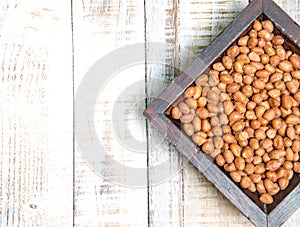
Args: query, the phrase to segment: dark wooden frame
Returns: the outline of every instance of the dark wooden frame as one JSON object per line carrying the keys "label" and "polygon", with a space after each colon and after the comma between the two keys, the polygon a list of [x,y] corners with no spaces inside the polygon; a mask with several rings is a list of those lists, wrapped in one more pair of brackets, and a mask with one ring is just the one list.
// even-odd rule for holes
{"label": "dark wooden frame", "polygon": [[257,18],[265,17],[271,20],[275,25],[277,31],[283,35],[289,40],[290,47],[299,54],[300,46],[300,28],[286,13],[271,0],[253,0],[224,30],[195,60],[187,69],[183,71],[149,107],[145,110],[144,114],[149,121],[165,136],[167,140],[176,146],[181,153],[186,156],[193,165],[211,182],[220,190],[222,194],[230,200],[240,211],[244,215],[257,226],[279,226],[287,220],[300,206],[300,179],[298,174],[290,185],[292,185],[287,195],[282,196],[278,202],[274,202],[271,207],[264,206],[259,202],[252,198],[228,177],[214,162],[210,157],[202,152],[199,152],[199,148],[186,136],[181,131],[164,113],[170,106],[183,92],[188,87],[194,82],[196,78],[200,75],[231,45],[253,22]]}

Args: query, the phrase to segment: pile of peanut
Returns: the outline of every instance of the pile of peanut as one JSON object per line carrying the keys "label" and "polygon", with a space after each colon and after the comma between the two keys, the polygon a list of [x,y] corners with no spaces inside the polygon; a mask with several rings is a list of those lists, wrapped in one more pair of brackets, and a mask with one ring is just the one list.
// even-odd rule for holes
{"label": "pile of peanut", "polygon": [[206,74],[201,75],[172,106],[171,115],[173,119],[179,119],[186,134],[205,152],[216,158],[216,163],[230,173],[232,180],[239,183],[242,188],[258,193],[260,201],[265,204],[273,204],[273,196],[281,190],[285,190],[294,174],[300,173],[299,153],[300,149],[300,111],[299,107],[300,97],[299,85],[300,75],[300,56],[283,47],[285,39],[281,36],[272,34],[274,29],[272,22],[268,20],[261,22],[257,20],[252,24],[252,30],[246,35],[238,39],[236,43],[230,47],[220,61],[213,64],[211,70]]}

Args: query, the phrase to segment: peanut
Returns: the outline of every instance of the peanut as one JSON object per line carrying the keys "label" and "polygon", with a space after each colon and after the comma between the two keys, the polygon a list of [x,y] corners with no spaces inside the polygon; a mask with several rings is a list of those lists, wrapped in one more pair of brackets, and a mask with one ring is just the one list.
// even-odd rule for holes
{"label": "peanut", "polygon": [[182,113],[178,107],[174,107],[171,112],[172,117],[175,119],[180,119],[180,118],[182,115]]}
{"label": "peanut", "polygon": [[216,157],[216,163],[220,166],[224,166],[225,162],[225,161],[224,157],[220,154]]}
{"label": "peanut", "polygon": [[246,188],[245,189],[250,187],[251,186],[251,182],[252,182],[250,178],[247,176],[243,176],[241,179],[240,184],[242,188]]}
{"label": "peanut", "polygon": [[280,178],[278,181],[279,186],[281,190],[287,189],[285,188],[288,186],[289,180],[286,178]]}
{"label": "peanut", "polygon": [[240,171],[232,171],[234,172],[230,172],[230,175],[234,182],[240,182],[242,177],[240,173],[238,172]]}
{"label": "peanut", "polygon": [[260,201],[265,204],[272,204],[273,202],[273,197],[269,194],[265,194],[267,193],[263,194],[262,194],[260,198]]}
{"label": "peanut", "polygon": [[186,115],[182,115],[180,118],[180,121],[183,123],[190,123],[193,119],[194,118],[193,114],[184,114]]}
{"label": "peanut", "polygon": [[274,29],[273,23],[269,20],[264,21],[262,23],[262,27],[267,31],[270,33],[272,33]]}
{"label": "peanut", "polygon": [[266,165],[266,169],[270,171],[276,171],[281,165],[279,161],[277,160],[271,160],[267,162]]}

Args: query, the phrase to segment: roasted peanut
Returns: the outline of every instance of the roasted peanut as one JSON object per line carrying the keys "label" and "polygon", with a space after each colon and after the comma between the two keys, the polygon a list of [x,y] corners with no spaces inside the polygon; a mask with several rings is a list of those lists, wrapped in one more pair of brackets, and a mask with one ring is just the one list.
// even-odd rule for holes
{"label": "roasted peanut", "polygon": [[293,65],[290,61],[286,60],[284,60],[280,62],[278,66],[279,69],[285,72],[291,72],[293,69]]}
{"label": "roasted peanut", "polygon": [[243,62],[241,61],[237,61],[233,64],[235,65],[233,66],[235,71],[239,73],[243,73]]}
{"label": "roasted peanut", "polygon": [[264,39],[265,41],[269,41],[271,38],[271,34],[266,30],[264,29],[260,31],[259,30],[258,35],[259,37]]}
{"label": "roasted peanut", "polygon": [[188,136],[192,136],[194,132],[194,128],[192,124],[185,124],[184,123],[183,128],[185,132]]}
{"label": "roasted peanut", "polygon": [[257,46],[258,42],[258,41],[257,37],[251,37],[248,42],[248,46],[247,44],[248,48],[250,48],[250,49]]}
{"label": "roasted peanut", "polygon": [[277,179],[277,173],[272,171],[269,171],[265,173],[267,178],[273,182],[275,182],[273,183],[277,182],[278,177]]}
{"label": "roasted peanut", "polygon": [[233,65],[233,61],[231,57],[228,56],[224,56],[222,59],[223,66],[228,70],[231,70]]}
{"label": "roasted peanut", "polygon": [[204,74],[200,75],[202,76],[199,76],[195,82],[195,83],[197,86],[201,86],[208,82],[208,75]]}
{"label": "roasted peanut", "polygon": [[275,117],[275,111],[272,109],[267,110],[263,115],[263,119],[264,118],[269,121],[272,121]]}
{"label": "roasted peanut", "polygon": [[221,62],[216,62],[218,63],[213,64],[213,69],[220,72],[225,70],[225,68]]}
{"label": "roasted peanut", "polygon": [[239,47],[237,46],[234,46],[230,47],[227,51],[227,55],[233,59],[239,54]]}
{"label": "roasted peanut", "polygon": [[245,188],[249,188],[251,185],[251,179],[247,176],[243,176],[240,183],[241,187],[247,189]]}
{"label": "roasted peanut", "polygon": [[262,23],[262,27],[267,31],[270,33],[272,33],[274,29],[273,23],[269,20],[264,21]]}
{"label": "roasted peanut", "polygon": [[187,98],[185,101],[185,102],[190,108],[195,109],[197,108],[197,100],[193,98]]}
{"label": "roasted peanut", "polygon": [[245,165],[244,172],[245,173],[248,175],[250,175],[254,173],[255,168],[253,164],[252,163],[248,163]]}
{"label": "roasted peanut", "polygon": [[277,35],[273,37],[272,42],[273,44],[279,46],[283,44],[284,42],[284,38],[282,36],[278,35]]}
{"label": "roasted peanut", "polygon": [[240,171],[232,171],[234,172],[230,172],[230,175],[234,182],[240,182],[242,177],[240,173],[238,172]]}
{"label": "roasted peanut", "polygon": [[231,164],[226,163],[224,166],[224,169],[228,172],[236,171],[236,169],[234,163],[229,163]]}
{"label": "roasted peanut", "polygon": [[195,87],[195,92],[193,96],[193,98],[197,100],[198,99],[200,98],[202,92],[202,88],[199,86],[195,86],[194,89]]}
{"label": "roasted peanut", "polygon": [[262,194],[260,198],[260,201],[265,204],[272,204],[273,202],[273,197],[269,194],[265,194],[267,193],[263,194]]}
{"label": "roasted peanut", "polygon": [[280,178],[278,181],[279,186],[281,190],[287,189],[285,188],[288,186],[289,182],[290,181],[286,178]]}
{"label": "roasted peanut", "polygon": [[192,119],[192,124],[194,128],[195,132],[197,132],[201,130],[201,119],[198,117],[194,117],[193,121]]}
{"label": "roasted peanut", "polygon": [[261,22],[260,22],[257,20],[255,20],[253,25],[253,29],[257,31],[260,31],[262,29],[262,25]]}
{"label": "roasted peanut", "polygon": [[266,45],[265,44],[264,49],[267,55],[268,54],[270,56],[274,56],[276,53],[275,49],[271,46],[270,45]]}
{"label": "roasted peanut", "polygon": [[182,102],[181,103],[180,102],[178,106],[180,110],[183,114],[189,114],[190,113],[190,109],[189,105],[185,104],[187,103]]}
{"label": "roasted peanut", "polygon": [[274,150],[269,153],[269,157],[272,159],[278,159],[285,156],[286,155],[286,151],[284,150]]}
{"label": "roasted peanut", "polygon": [[297,173],[300,173],[300,162],[294,162],[293,170]]}
{"label": "roasted peanut", "polygon": [[234,143],[236,143],[237,142],[234,135],[230,134],[226,134],[223,136],[224,142],[225,142],[229,144]]}
{"label": "roasted peanut", "polygon": [[292,115],[290,115],[286,117],[285,122],[286,124],[291,125],[296,125],[300,123],[300,118],[298,116]]}
{"label": "roasted peanut", "polygon": [[240,87],[240,85],[236,83],[234,83],[227,85],[227,89],[226,87],[228,93],[234,93],[238,91],[239,91]]}
{"label": "roasted peanut", "polygon": [[232,84],[234,80],[233,79],[231,75],[227,74],[222,74],[220,77],[220,81],[226,84]]}
{"label": "roasted peanut", "polygon": [[207,99],[204,97],[200,97],[197,101],[197,106],[200,107],[205,107],[207,103]]}
{"label": "roasted peanut", "polygon": [[184,93],[184,97],[189,98],[193,96],[195,92],[195,88],[193,87],[189,87]]}
{"label": "roasted peanut", "polygon": [[239,145],[235,144],[231,144],[230,147],[230,149],[232,153],[235,157],[240,157],[241,153],[241,147]]}
{"label": "roasted peanut", "polygon": [[202,146],[202,150],[206,153],[210,153],[214,151],[215,147],[214,149],[214,145],[212,141],[206,141]]}
{"label": "roasted peanut", "polygon": [[175,119],[180,119],[180,118],[182,115],[182,113],[178,107],[174,107],[171,112],[172,117]]}
{"label": "roasted peanut", "polygon": [[271,128],[269,128],[266,132],[266,136],[270,139],[274,139],[277,133],[277,131],[275,129]]}
{"label": "roasted peanut", "polygon": [[260,182],[262,178],[260,174],[254,174],[256,173],[252,174],[249,176],[252,181],[252,182],[256,183]]}
{"label": "roasted peanut", "polygon": [[271,73],[266,70],[260,70],[256,72],[255,75],[260,78],[268,78],[269,77]]}
{"label": "roasted peanut", "polygon": [[193,134],[192,136],[192,140],[199,146],[203,145],[206,141],[206,139],[200,135],[196,134]]}
{"label": "roasted peanut", "polygon": [[286,82],[286,86],[289,91],[293,94],[294,94],[298,91],[299,87],[299,81],[297,79],[293,79],[290,81]]}
{"label": "roasted peanut", "polygon": [[267,178],[267,179],[264,180],[264,186],[268,193],[270,191],[274,188],[274,184],[271,180]]}
{"label": "roasted peanut", "polygon": [[267,162],[266,165],[266,169],[270,171],[276,171],[281,165],[279,161],[277,160],[271,160]]}
{"label": "roasted peanut", "polygon": [[182,115],[180,118],[180,121],[183,123],[190,123],[193,119],[194,118],[193,114],[184,114],[186,115]]}
{"label": "roasted peanut", "polygon": [[214,126],[213,128],[212,126],[212,131],[213,135],[218,136],[222,136],[223,132],[222,133],[222,128],[219,126]]}
{"label": "roasted peanut", "polygon": [[201,129],[203,132],[207,132],[211,130],[211,126],[208,120],[207,119],[203,119],[202,121],[201,119]]}
{"label": "roasted peanut", "polygon": [[265,164],[263,163],[261,163],[257,165],[254,167],[254,172],[257,174],[262,174],[266,171]]}
{"label": "roasted peanut", "polygon": [[218,136],[216,138],[215,136],[213,140],[214,144],[214,147],[217,149],[221,149],[223,146],[224,142],[222,138]]}
{"label": "roasted peanut", "polygon": [[244,158],[240,157],[237,157],[234,162],[235,164],[236,169],[239,170],[244,170],[245,168],[245,162]]}
{"label": "roasted peanut", "polygon": [[261,60],[259,55],[258,54],[254,52],[250,52],[248,55],[248,57],[251,61],[256,62],[260,62],[260,60]]}
{"label": "roasted peanut", "polygon": [[238,45],[241,46],[246,46],[248,42],[249,38],[249,36],[243,36],[245,37],[241,37],[238,41]]}
{"label": "roasted peanut", "polygon": [[220,154],[217,156],[216,157],[216,163],[220,166],[224,166],[225,162],[225,161],[224,157]]}

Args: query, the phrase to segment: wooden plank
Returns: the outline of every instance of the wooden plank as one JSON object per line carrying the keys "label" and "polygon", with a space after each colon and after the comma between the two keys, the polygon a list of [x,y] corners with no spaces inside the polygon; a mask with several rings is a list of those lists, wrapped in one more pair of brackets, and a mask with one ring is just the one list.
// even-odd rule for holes
{"label": "wooden plank", "polygon": [[73,111],[72,102],[73,98],[72,85],[71,5],[69,1],[49,0],[42,1],[30,0],[25,2],[21,1],[0,1],[0,73],[1,77],[0,84],[0,103],[1,109],[0,120],[1,124],[0,155],[1,174],[0,181],[0,226],[71,226],[73,222],[73,187],[72,132],[73,124],[72,119]]}
{"label": "wooden plank", "polygon": [[[183,164],[182,157],[176,149],[168,144],[157,130],[150,124],[148,124],[148,165],[150,168],[148,173],[149,185],[149,189],[148,193],[149,199],[149,226],[183,226],[183,196],[182,189],[183,181],[181,168]],[[145,1],[146,25],[146,42],[159,42],[166,50],[157,53],[155,48],[149,44],[146,47],[146,56],[147,62],[154,61],[162,63],[161,65],[157,64],[146,64],[146,72],[147,104],[151,103],[153,99],[157,97],[177,74],[176,70],[179,66],[178,57],[179,50],[178,35],[178,0],[172,0],[162,1],[158,0]],[[158,179],[158,175],[169,172],[168,176],[163,181]],[[168,164],[163,167],[160,163],[167,162]]]}
{"label": "wooden plank", "polygon": [[[109,175],[105,180],[104,174],[90,167],[91,163],[87,162],[84,152],[80,147],[76,146],[75,159],[75,183],[74,226],[147,226],[147,219],[147,157],[146,150],[135,154],[130,147],[124,147],[120,142],[136,136],[146,146],[145,129],[145,121],[140,114],[145,107],[144,94],[145,96],[144,79],[145,66],[143,59],[140,65],[117,72],[112,80],[107,82],[103,91],[97,100],[95,107],[94,121],[87,124],[95,124],[97,135],[105,149],[106,157],[102,160],[95,160],[100,162],[104,170],[110,171],[111,175],[116,177],[112,180]],[[120,47],[130,44],[144,41],[144,6],[143,1],[133,0],[126,1],[112,0],[73,0],[74,45],[75,57],[75,89],[77,89],[88,70],[95,62]],[[145,181],[145,185],[134,185],[141,188],[129,187],[124,181],[128,180],[131,176],[112,165],[112,160],[127,166],[139,167],[142,171],[136,177]],[[127,115],[125,121],[117,121],[112,121],[112,111],[115,103],[126,106],[125,111],[132,113],[132,108],[139,114]],[[125,51],[121,57],[121,62],[119,57],[100,68],[98,78],[104,77],[103,72],[105,67],[117,63],[121,65],[130,57]],[[117,102],[115,100],[127,86],[142,80],[142,86],[138,86]],[[92,138],[88,131],[76,131],[77,136],[91,143],[97,138]],[[122,126],[127,124],[129,128],[126,132],[114,130],[116,122]],[[97,91],[98,87],[94,87],[91,92]],[[101,151],[99,148],[99,156]]]}
{"label": "wooden plank", "polygon": [[[275,0],[276,3],[284,10],[289,14],[291,18],[295,20],[299,25],[300,23],[300,6],[299,2],[295,1],[281,0]],[[299,209],[282,225],[286,227],[290,226],[290,227],[299,225],[300,215],[300,209]]]}

